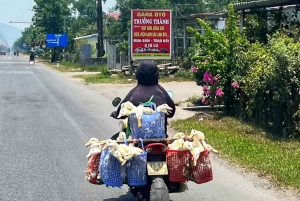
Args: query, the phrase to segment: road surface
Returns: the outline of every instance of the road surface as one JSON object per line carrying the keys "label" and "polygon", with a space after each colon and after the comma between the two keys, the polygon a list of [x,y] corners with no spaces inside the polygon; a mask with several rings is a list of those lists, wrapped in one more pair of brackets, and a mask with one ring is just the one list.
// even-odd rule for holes
{"label": "road surface", "polygon": [[[118,122],[108,116],[114,109],[109,99],[100,95],[93,90],[88,89],[85,85],[68,79],[59,72],[41,64],[29,65],[27,57],[21,56],[0,56],[0,63],[0,174],[0,201],[92,201],[100,200],[109,201],[119,201],[134,200],[125,185],[120,189],[89,184],[83,179],[87,161],[85,157],[89,151],[83,145],[93,136],[104,140],[119,130]],[[175,201],[187,200],[192,201],[196,200],[215,201],[261,201],[298,200],[296,196],[289,194],[276,193],[267,181],[258,179],[254,175],[250,176],[231,167],[225,162],[214,156],[212,162],[214,173],[214,181],[199,186],[189,181],[189,190],[184,193],[171,195],[171,199]]]}

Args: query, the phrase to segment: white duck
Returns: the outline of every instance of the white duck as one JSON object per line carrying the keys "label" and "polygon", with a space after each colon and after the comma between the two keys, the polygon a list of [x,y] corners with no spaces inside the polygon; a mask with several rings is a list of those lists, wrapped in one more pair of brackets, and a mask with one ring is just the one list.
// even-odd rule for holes
{"label": "white duck", "polygon": [[97,148],[102,150],[102,149],[104,145],[104,143],[92,143],[91,146],[91,150],[93,148]]}
{"label": "white duck", "polygon": [[194,148],[192,142],[188,141],[185,141],[183,144],[182,148],[183,150],[187,150],[191,151],[195,149]]}
{"label": "white duck", "polygon": [[197,135],[199,140],[205,140],[205,136],[203,132],[193,129],[192,128],[191,133],[189,137],[191,140],[195,134],[196,135]]}
{"label": "white duck", "polygon": [[122,110],[124,108],[130,110],[130,111],[136,108],[136,106],[132,105],[134,104],[129,101],[126,102],[122,103],[121,106]]}
{"label": "white duck", "polygon": [[122,109],[121,109],[117,118],[120,118],[124,116],[129,116],[131,113],[131,111],[125,108],[124,108]]}
{"label": "white duck", "polygon": [[90,150],[87,156],[85,157],[88,158],[89,158],[93,155],[100,154],[102,150],[98,148],[94,148],[90,149]]}
{"label": "white duck", "polygon": [[85,145],[85,147],[87,147],[94,143],[99,143],[103,144],[107,141],[103,140],[105,141],[100,141],[100,140],[94,137],[90,138],[89,140]]}
{"label": "white duck", "polygon": [[174,143],[169,144],[168,147],[170,150],[178,150],[182,149],[184,141],[184,139],[178,139],[174,141],[172,142]]}
{"label": "white duck", "polygon": [[137,147],[130,147],[129,153],[128,151],[124,156],[124,162],[122,164],[123,166],[126,162],[127,161],[131,159],[135,156],[137,156],[143,154],[144,152],[143,150]]}
{"label": "white duck", "polygon": [[127,154],[126,153],[126,151],[125,151],[123,146],[121,146],[114,140],[108,139],[107,142],[102,149],[103,150],[109,147],[110,147],[114,150],[118,151],[123,155]]}
{"label": "white duck", "polygon": [[121,162],[119,163],[123,163],[124,161],[123,157],[119,150],[112,149],[110,153],[117,159]]}
{"label": "white duck", "polygon": [[183,139],[185,136],[186,135],[182,132],[178,132],[180,133],[176,133],[173,137],[173,139]]}
{"label": "white duck", "polygon": [[219,152],[210,145],[211,144],[207,144],[203,139],[202,143],[205,149],[209,151],[210,152],[218,153]]}
{"label": "white duck", "polygon": [[193,137],[193,142],[192,144],[194,148],[195,149],[191,150],[191,154],[193,155],[193,166],[196,166],[197,162],[198,158],[199,159],[201,152],[203,152],[205,150],[201,143],[200,144],[199,138],[197,134],[194,134]]}
{"label": "white duck", "polygon": [[143,105],[139,105],[139,106],[132,110],[131,113],[135,113],[136,115],[137,120],[138,124],[138,127],[141,127],[142,125],[142,120],[141,122],[143,113],[144,110],[144,106]]}
{"label": "white duck", "polygon": [[155,112],[152,108],[148,107],[144,107],[143,109],[143,113],[146,114],[154,114]]}
{"label": "white duck", "polygon": [[166,104],[163,104],[159,106],[155,109],[159,112],[162,112],[168,115],[171,109],[172,111],[173,109],[171,107]]}
{"label": "white duck", "polygon": [[126,139],[126,133],[124,132],[120,132],[117,138],[117,140],[122,141]]}

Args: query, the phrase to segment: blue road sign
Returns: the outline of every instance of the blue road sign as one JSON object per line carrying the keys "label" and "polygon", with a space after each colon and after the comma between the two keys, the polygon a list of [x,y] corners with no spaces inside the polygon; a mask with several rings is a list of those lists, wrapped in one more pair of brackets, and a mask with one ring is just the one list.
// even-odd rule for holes
{"label": "blue road sign", "polygon": [[49,47],[64,47],[68,46],[68,34],[47,34],[46,37],[46,46]]}

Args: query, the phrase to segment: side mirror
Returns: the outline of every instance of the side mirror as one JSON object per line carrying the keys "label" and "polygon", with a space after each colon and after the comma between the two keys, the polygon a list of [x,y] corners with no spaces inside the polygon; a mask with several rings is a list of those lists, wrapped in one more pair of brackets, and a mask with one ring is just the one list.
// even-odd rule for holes
{"label": "side mirror", "polygon": [[121,98],[119,97],[117,97],[112,101],[112,105],[115,107],[117,107],[121,101]]}
{"label": "side mirror", "polygon": [[172,98],[174,95],[175,94],[171,91],[167,91],[168,95]]}

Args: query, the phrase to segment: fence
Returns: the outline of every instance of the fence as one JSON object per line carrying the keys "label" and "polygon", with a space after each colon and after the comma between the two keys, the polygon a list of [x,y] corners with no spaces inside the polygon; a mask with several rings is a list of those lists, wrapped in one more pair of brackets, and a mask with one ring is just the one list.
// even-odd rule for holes
{"label": "fence", "polygon": [[103,65],[107,65],[107,58],[85,58],[84,55],[80,54],[67,53],[63,56],[61,53],[60,57],[61,59],[59,60],[65,60],[63,61],[74,63],[79,63],[82,67],[89,66],[99,65],[97,66]]}

